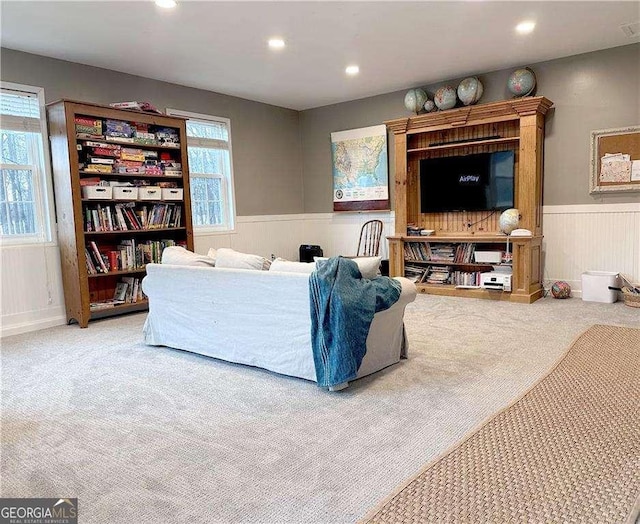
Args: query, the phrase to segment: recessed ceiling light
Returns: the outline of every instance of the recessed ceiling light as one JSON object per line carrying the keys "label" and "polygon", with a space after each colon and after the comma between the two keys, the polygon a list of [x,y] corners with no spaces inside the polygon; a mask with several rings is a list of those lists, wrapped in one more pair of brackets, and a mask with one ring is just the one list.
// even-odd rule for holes
{"label": "recessed ceiling light", "polygon": [[281,49],[285,47],[285,43],[283,39],[279,38],[273,38],[268,41],[268,43],[269,47],[273,49]]}
{"label": "recessed ceiling light", "polygon": [[534,29],[536,25],[535,22],[531,21],[526,21],[519,23],[516,27],[516,31],[521,34],[526,34],[531,33]]}
{"label": "recessed ceiling light", "polygon": [[160,7],[168,9],[176,7],[177,3],[176,0],[155,0],[155,4]]}
{"label": "recessed ceiling light", "polygon": [[347,67],[346,66],[345,73],[349,75],[357,75],[359,72],[359,66],[355,65],[351,65]]}

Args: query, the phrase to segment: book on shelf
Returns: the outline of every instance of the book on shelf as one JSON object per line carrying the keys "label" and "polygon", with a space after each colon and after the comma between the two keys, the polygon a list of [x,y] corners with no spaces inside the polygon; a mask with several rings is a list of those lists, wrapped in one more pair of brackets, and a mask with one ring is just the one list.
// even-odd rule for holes
{"label": "book on shelf", "polygon": [[108,268],[106,264],[102,254],[99,250],[95,242],[96,241],[90,241],[89,244],[90,250],[90,254],[91,252],[93,258],[94,264],[98,272],[103,273],[108,273]]}
{"label": "book on shelf", "polygon": [[122,303],[126,301],[127,292],[128,288],[128,282],[122,281],[117,283],[114,292],[113,300]]}
{"label": "book on shelf", "polygon": [[122,304],[122,302],[116,301],[112,299],[110,300],[95,302],[90,303],[90,310],[92,312],[106,309],[113,308],[118,305]]}
{"label": "book on shelf", "polygon": [[426,270],[422,267],[408,264],[405,267],[405,277],[415,283],[419,282],[423,276]]}
{"label": "book on shelf", "polygon": [[439,266],[430,266],[425,272],[420,281],[421,283],[432,284],[448,284],[450,279],[450,268],[446,266],[441,267]]}
{"label": "book on shelf", "polygon": [[95,265],[92,257],[90,253],[88,248],[85,247],[85,256],[86,266],[88,274],[93,275],[98,273],[98,271]]}

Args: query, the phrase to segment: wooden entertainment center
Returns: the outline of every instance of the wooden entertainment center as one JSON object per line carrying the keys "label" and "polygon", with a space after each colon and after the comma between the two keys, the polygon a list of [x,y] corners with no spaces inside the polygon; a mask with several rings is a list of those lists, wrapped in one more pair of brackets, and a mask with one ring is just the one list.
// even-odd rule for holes
{"label": "wooden entertainment center", "polygon": [[[554,104],[544,97],[525,97],[516,99],[443,111],[387,121],[386,126],[394,135],[395,169],[395,235],[389,236],[391,276],[405,276],[406,265],[426,269],[417,285],[419,292],[530,303],[542,297],[542,199],[544,122],[546,113]],[[422,213],[420,205],[420,159],[498,152],[515,151],[514,204],[521,216],[518,228],[530,229],[532,236],[507,236],[499,231],[499,212],[491,211]],[[479,263],[464,254],[473,252],[476,247],[510,253],[501,260],[505,265],[512,261],[511,291],[488,290],[475,286],[462,286],[451,283],[427,283],[425,277],[436,268],[445,268],[452,276],[472,275],[492,271],[492,263]],[[431,236],[411,236],[406,233],[408,224],[435,231]],[[430,253],[439,249],[455,253],[448,260],[432,259]]]}

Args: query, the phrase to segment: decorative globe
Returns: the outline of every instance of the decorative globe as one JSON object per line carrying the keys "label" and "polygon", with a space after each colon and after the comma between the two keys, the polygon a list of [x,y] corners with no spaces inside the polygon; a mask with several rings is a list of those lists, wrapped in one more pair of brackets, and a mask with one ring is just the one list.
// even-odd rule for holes
{"label": "decorative globe", "polygon": [[432,112],[435,108],[435,103],[431,100],[427,99],[427,100],[424,104],[424,109],[427,113]]}
{"label": "decorative globe", "polygon": [[569,298],[571,293],[571,289],[570,285],[566,282],[562,281],[558,281],[553,284],[551,288],[551,292],[554,298],[562,299]]}
{"label": "decorative globe", "polygon": [[534,72],[530,68],[527,67],[518,69],[511,73],[507,82],[507,86],[510,92],[516,97],[522,97],[532,94],[536,86],[536,78]]}
{"label": "decorative globe", "polygon": [[423,109],[424,105],[427,100],[427,96],[424,90],[418,88],[412,89],[407,92],[404,99],[404,104],[406,109],[417,114]]}
{"label": "decorative globe", "polygon": [[483,85],[477,77],[468,77],[461,81],[457,89],[457,96],[465,106],[471,105],[477,103],[483,94]]}
{"label": "decorative globe", "polygon": [[508,235],[514,230],[518,228],[520,216],[519,209],[511,208],[504,211],[499,218],[499,225],[501,232],[502,232]]}
{"label": "decorative globe", "polygon": [[453,108],[456,104],[457,99],[456,95],[456,91],[453,87],[449,86],[444,86],[437,90],[434,96],[434,102],[437,107],[441,110],[445,110]]}

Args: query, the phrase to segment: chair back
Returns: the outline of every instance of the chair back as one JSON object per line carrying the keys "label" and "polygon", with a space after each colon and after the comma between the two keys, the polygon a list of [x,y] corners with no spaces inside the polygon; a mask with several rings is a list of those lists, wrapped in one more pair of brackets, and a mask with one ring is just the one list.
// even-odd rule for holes
{"label": "chair back", "polygon": [[357,252],[357,256],[375,256],[379,255],[379,249],[383,226],[383,222],[380,220],[371,220],[362,225]]}

